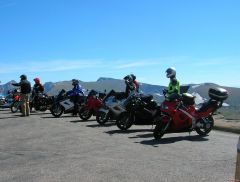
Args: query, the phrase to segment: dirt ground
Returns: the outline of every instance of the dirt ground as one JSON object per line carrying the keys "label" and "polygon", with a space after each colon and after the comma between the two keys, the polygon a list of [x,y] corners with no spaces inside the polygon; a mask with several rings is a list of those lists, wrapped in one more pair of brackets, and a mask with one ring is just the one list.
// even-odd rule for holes
{"label": "dirt ground", "polygon": [[216,115],[214,116],[215,120],[215,129],[219,130],[228,131],[240,134],[240,119],[238,120],[227,120],[223,117],[225,116],[220,115]]}

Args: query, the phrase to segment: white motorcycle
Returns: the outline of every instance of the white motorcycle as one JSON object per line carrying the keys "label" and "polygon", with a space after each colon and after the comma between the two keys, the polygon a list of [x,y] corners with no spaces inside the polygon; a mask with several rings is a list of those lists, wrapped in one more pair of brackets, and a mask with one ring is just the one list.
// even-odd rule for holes
{"label": "white motorcycle", "polygon": [[65,90],[61,90],[58,95],[54,98],[54,102],[50,110],[51,114],[55,117],[60,117],[63,113],[67,114],[65,113],[73,113],[74,109],[74,102],[66,95],[66,91]]}

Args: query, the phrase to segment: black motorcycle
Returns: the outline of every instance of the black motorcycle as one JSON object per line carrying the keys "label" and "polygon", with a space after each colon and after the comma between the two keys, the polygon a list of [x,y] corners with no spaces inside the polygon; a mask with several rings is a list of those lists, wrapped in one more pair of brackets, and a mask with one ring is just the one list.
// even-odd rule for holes
{"label": "black motorcycle", "polygon": [[133,124],[140,125],[150,125],[154,124],[154,117],[157,112],[158,108],[158,107],[157,103],[153,100],[153,95],[131,94],[123,104],[123,106],[125,109],[120,115],[116,121],[116,124],[120,130],[126,130],[130,128]]}
{"label": "black motorcycle", "polygon": [[34,93],[33,92],[32,97],[30,101],[30,110],[34,109],[33,108],[37,111],[45,111],[51,108],[51,107],[53,103],[53,97],[48,96],[47,94],[41,93]]}

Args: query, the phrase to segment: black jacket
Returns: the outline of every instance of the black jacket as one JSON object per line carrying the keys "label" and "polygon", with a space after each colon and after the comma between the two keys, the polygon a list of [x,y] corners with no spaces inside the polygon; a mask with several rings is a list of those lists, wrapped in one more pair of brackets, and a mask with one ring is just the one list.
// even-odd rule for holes
{"label": "black jacket", "polygon": [[14,83],[11,85],[16,86],[20,86],[21,90],[21,93],[24,94],[30,94],[31,92],[31,83],[27,80],[22,80],[18,83]]}

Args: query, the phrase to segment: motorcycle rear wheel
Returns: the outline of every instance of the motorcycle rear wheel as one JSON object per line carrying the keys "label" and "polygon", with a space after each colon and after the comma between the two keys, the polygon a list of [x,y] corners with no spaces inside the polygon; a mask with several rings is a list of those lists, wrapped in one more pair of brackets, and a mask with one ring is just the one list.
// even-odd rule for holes
{"label": "motorcycle rear wheel", "polygon": [[122,113],[116,121],[116,124],[118,128],[122,130],[126,130],[130,128],[133,124],[133,120],[132,120],[130,115],[128,114],[130,113],[123,113],[123,115]]}
{"label": "motorcycle rear wheel", "polygon": [[79,117],[84,121],[86,121],[91,118],[92,114],[92,111],[83,107],[83,108],[80,109],[79,113]]}
{"label": "motorcycle rear wheel", "polygon": [[205,119],[210,122],[206,123],[202,120],[203,121],[199,121],[203,124],[203,128],[196,128],[195,131],[201,136],[205,136],[213,129],[214,125],[214,120],[212,116],[210,116],[206,118]]}
{"label": "motorcycle rear wheel", "polygon": [[64,110],[64,108],[59,104],[54,104],[50,110],[51,114],[55,117],[59,117],[63,114]]}

